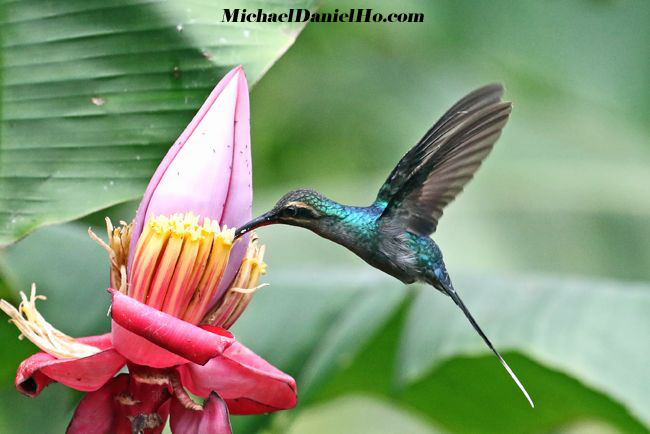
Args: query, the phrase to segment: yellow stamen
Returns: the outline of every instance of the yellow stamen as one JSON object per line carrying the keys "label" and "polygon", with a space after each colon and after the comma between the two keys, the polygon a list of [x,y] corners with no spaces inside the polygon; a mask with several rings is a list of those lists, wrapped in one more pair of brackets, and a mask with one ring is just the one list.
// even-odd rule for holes
{"label": "yellow stamen", "polygon": [[188,288],[190,282],[194,280],[194,266],[198,258],[199,249],[201,245],[200,238],[193,234],[185,234],[182,241],[182,247],[179,253],[175,267],[173,269],[173,275],[167,289],[166,296],[161,310],[177,317],[181,308],[187,306],[187,302],[193,293],[189,291],[184,291],[184,288]]}
{"label": "yellow stamen", "polygon": [[[153,217],[144,226],[136,247],[127,286],[126,271],[132,227],[123,222],[115,229],[107,217],[108,244],[104,242],[89,230],[89,235],[108,251],[111,264],[111,283],[114,288],[119,281],[119,289],[139,301],[195,324],[201,321],[208,322],[206,312],[213,300],[217,289],[227,265],[234,238],[234,229],[220,228],[217,222],[206,218],[199,224],[200,217],[190,213]],[[219,324],[230,326],[239,317],[250,301],[254,292],[262,286],[257,284],[266,267],[263,261],[265,247],[258,244],[255,238],[250,243],[235,280],[218,305],[210,315],[214,322],[218,316]]]}
{"label": "yellow stamen", "polygon": [[126,265],[127,266],[131,235],[132,225],[122,221],[118,227],[113,227],[111,220],[106,216],[106,225],[108,236],[108,244],[101,239],[89,228],[88,231],[89,236],[104,248],[108,252],[110,261],[110,284],[112,288],[117,289],[123,293],[127,293]]}
{"label": "yellow stamen", "polygon": [[21,302],[17,309],[5,300],[0,299],[0,309],[4,311],[10,318],[10,322],[14,323],[21,333],[20,338],[26,337],[43,351],[51,355],[61,359],[86,357],[98,353],[100,349],[90,345],[84,344],[69,336],[64,334],[55,328],[43,318],[36,308],[36,300],[45,300],[46,296],[36,295],[36,289],[35,284],[32,284],[29,300],[22,291],[20,292]]}
{"label": "yellow stamen", "polygon": [[243,312],[251,300],[256,290],[267,285],[258,285],[259,277],[266,273],[266,265],[263,261],[265,250],[265,245],[259,246],[257,239],[253,238],[249,244],[245,257],[237,274],[231,286],[222,298],[217,306],[204,316],[201,323],[208,324],[225,328],[230,328]]}
{"label": "yellow stamen", "polygon": [[144,228],[137,245],[131,273],[129,277],[129,285],[128,294],[137,300],[144,303],[148,297],[149,287],[152,279],[154,275],[159,258],[164,252],[170,233],[169,224],[166,218],[161,217],[158,219],[152,219]]}
{"label": "yellow stamen", "polygon": [[203,316],[217,289],[228,262],[228,258],[231,250],[234,236],[234,229],[225,229],[218,236],[214,237],[211,250],[204,273],[195,290],[182,318],[188,322],[197,323]]}
{"label": "yellow stamen", "polygon": [[199,225],[199,216],[189,213],[172,215],[168,218],[163,216],[151,218],[147,223],[138,242],[130,276],[129,295],[155,308],[190,321],[187,314],[196,322],[200,319],[207,308],[206,304],[214,294],[227,263],[235,232],[226,228],[220,229],[218,223],[207,218]]}
{"label": "yellow stamen", "polygon": [[168,287],[173,275],[177,261],[184,243],[184,234],[170,229],[164,236],[167,241],[166,245],[161,253],[159,261],[155,268],[155,274],[150,284],[146,300],[146,304],[160,310],[167,292]]}

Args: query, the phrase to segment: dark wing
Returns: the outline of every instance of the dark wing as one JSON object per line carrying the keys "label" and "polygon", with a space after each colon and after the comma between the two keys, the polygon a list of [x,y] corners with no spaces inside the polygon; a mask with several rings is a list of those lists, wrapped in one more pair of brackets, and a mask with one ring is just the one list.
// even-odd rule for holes
{"label": "dark wing", "polygon": [[501,84],[492,84],[480,88],[468,94],[448,110],[427,132],[414,147],[409,150],[389,175],[386,181],[379,191],[375,205],[385,208],[393,196],[400,190],[415,171],[435,152],[447,135],[461,124],[471,115],[477,111],[489,105],[499,102],[504,90]]}
{"label": "dark wing", "polygon": [[447,129],[443,135],[435,140],[439,143],[427,156],[390,199],[381,217],[396,221],[411,232],[422,235],[428,235],[435,231],[439,219],[445,206],[451,202],[473,176],[484,159],[488,155],[507,121],[511,110],[511,102],[492,102],[476,110],[460,116],[455,120],[453,129]]}

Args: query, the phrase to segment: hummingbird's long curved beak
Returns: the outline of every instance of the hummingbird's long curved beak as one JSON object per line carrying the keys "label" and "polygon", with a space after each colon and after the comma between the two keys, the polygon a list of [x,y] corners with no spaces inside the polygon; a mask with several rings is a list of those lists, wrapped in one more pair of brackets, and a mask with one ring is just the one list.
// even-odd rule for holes
{"label": "hummingbird's long curved beak", "polygon": [[270,211],[265,213],[243,225],[238,228],[235,233],[235,239],[239,238],[248,232],[259,227],[268,225],[272,224],[276,222],[275,214]]}

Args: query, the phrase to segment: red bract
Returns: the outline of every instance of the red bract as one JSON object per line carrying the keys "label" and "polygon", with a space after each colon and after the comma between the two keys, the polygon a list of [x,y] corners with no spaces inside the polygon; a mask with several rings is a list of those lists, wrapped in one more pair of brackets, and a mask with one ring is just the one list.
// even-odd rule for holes
{"label": "red bract", "polygon": [[61,359],[44,352],[39,352],[24,360],[19,366],[15,382],[19,391],[29,396],[37,396],[43,388],[53,381],[59,382],[69,387],[83,391],[94,391],[101,387],[123,367],[127,360],[112,347],[110,333],[98,336],[91,336],[78,339],[82,343],[97,347],[98,353],[82,358],[69,358]]}
{"label": "red bract", "polygon": [[[36,396],[50,383],[55,381],[88,393],[81,401],[68,428],[68,433],[160,433],[169,418],[173,433],[230,433],[229,414],[263,413],[291,408],[296,405],[296,386],[293,378],[277,369],[237,341],[228,330],[245,309],[258,285],[259,277],[265,272],[264,247],[246,239],[233,243],[233,228],[249,220],[252,197],[251,181],[248,91],[244,72],[238,66],[223,78],[168,153],[151,179],[133,223],[115,228],[107,221],[109,241],[105,243],[92,234],[108,251],[111,259],[112,333],[103,335],[74,339],[56,330],[36,311],[34,287],[29,299],[24,295],[18,311],[2,299],[0,305],[24,335],[43,350],[22,362],[16,377],[16,389],[29,396]],[[189,397],[187,390],[207,400],[199,405]],[[116,375],[126,365],[129,372]]]}

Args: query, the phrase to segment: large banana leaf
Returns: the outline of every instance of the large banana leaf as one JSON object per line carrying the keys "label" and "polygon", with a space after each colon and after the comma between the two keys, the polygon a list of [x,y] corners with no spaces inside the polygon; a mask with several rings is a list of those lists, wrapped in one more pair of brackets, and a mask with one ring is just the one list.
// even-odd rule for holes
{"label": "large banana leaf", "polygon": [[237,64],[243,64],[250,83],[256,82],[271,65],[294,42],[304,23],[222,23],[225,6],[268,12],[285,11],[289,8],[314,8],[314,0],[246,1],[154,0],[77,0],[58,2],[26,1],[0,2],[0,90],[0,245],[6,245],[42,225],[66,221],[138,196],[169,145],[181,131],[210,90],[227,70]]}
{"label": "large banana leaf", "polygon": [[[541,364],[572,376],[592,388],[601,391],[626,406],[629,411],[650,427],[650,394],[646,386],[649,375],[650,345],[646,342],[650,332],[650,287],[646,284],[624,284],[615,281],[527,276],[493,277],[482,277],[458,279],[457,288],[467,288],[469,304],[488,332],[503,350],[512,349],[527,355]],[[465,320],[448,301],[424,287],[414,301],[408,314],[399,348],[398,381],[402,384],[409,384],[424,378],[444,360],[456,355],[473,355],[484,352],[485,348]],[[527,386],[534,399],[538,395],[537,408],[556,407],[556,398],[543,385]],[[516,370],[525,383],[528,376],[521,368]],[[501,375],[502,381],[508,381],[507,375]],[[513,384],[511,393],[518,394]]]}
{"label": "large banana leaf", "polygon": [[394,403],[365,396],[352,395],[339,398],[311,408],[302,413],[292,425],[288,431],[289,434],[300,434],[304,433],[317,434],[328,434],[334,432],[341,434],[357,434],[362,433],[385,434],[405,433],[414,434],[434,434],[444,432],[420,420],[415,416],[404,410],[397,407]]}

